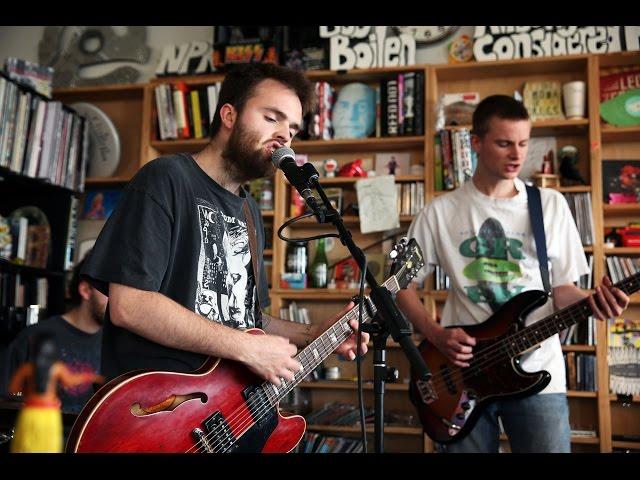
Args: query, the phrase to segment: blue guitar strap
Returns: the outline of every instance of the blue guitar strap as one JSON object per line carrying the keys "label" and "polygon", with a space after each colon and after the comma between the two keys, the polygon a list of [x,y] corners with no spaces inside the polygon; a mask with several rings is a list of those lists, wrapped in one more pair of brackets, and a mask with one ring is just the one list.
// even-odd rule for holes
{"label": "blue guitar strap", "polygon": [[526,185],[527,197],[530,218],[534,236],[542,281],[545,290],[549,295],[551,291],[549,278],[548,259],[546,245],[546,238],[544,229],[542,208],[540,190],[536,187]]}

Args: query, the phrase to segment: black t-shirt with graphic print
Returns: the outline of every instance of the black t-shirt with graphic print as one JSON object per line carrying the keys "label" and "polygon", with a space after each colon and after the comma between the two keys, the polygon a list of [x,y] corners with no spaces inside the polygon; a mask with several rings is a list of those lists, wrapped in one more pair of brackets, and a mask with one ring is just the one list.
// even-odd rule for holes
{"label": "black t-shirt with graphic print", "polygon": [[[148,291],[158,292],[206,318],[234,328],[260,327],[259,309],[269,305],[268,288],[262,253],[264,248],[264,229],[259,207],[243,188],[239,197],[223,188],[204,172],[189,154],[159,157],[143,166],[126,187],[120,201],[105,225],[85,263],[81,274],[104,294],[108,294],[108,284],[113,282]],[[206,357],[200,354],[165,347],[111,323],[108,305],[104,325],[102,360],[102,372],[108,379],[135,369],[145,369],[190,372],[202,365]],[[257,234],[260,279],[259,308],[256,304],[256,292],[243,205],[248,200]]]}

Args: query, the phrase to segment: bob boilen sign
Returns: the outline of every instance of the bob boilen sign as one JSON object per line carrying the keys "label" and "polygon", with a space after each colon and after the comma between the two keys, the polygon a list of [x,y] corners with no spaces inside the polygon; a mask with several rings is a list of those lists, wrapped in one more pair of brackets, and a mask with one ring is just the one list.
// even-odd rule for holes
{"label": "bob boilen sign", "polygon": [[329,39],[330,70],[344,70],[411,65],[415,64],[416,42],[415,37],[407,33],[402,33],[396,36],[387,36],[388,27],[384,26],[320,26],[320,37]]}

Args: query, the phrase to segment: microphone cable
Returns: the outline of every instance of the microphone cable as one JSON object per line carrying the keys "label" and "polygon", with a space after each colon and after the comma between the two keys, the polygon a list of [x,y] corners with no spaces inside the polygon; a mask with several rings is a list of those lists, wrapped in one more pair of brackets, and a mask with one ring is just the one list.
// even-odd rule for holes
{"label": "microphone cable", "polygon": [[[360,276],[360,282],[358,300],[358,326],[356,338],[356,358],[358,399],[361,429],[361,434],[363,445],[363,452],[367,454],[367,443],[364,402],[361,367],[361,344],[364,302],[364,289],[366,269],[368,264],[366,256],[363,251],[363,263],[359,265],[361,269]],[[314,212],[309,212],[299,216],[289,219],[279,227],[277,234],[280,239],[288,243],[293,242],[306,242],[326,238],[341,238],[337,233],[326,233],[310,237],[300,237],[296,238],[286,237],[282,234],[283,229],[294,223],[306,218],[313,216]]]}

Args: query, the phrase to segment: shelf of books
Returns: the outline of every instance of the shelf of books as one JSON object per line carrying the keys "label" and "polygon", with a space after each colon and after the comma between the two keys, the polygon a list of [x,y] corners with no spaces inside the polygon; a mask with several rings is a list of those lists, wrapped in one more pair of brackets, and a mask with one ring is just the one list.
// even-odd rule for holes
{"label": "shelf of books", "polygon": [[75,244],[75,211],[78,195],[84,188],[89,144],[88,139],[89,129],[87,120],[67,104],[51,97],[51,69],[37,68],[39,80],[35,81],[33,65],[28,67],[20,60],[7,58],[4,71],[0,73],[0,108],[2,119],[0,139],[0,341],[3,347],[23,328],[51,315],[64,312],[66,273],[70,268]]}
{"label": "shelf of books", "polygon": [[563,344],[561,349],[565,352],[588,352],[595,353],[596,349],[594,345],[572,344]]}

